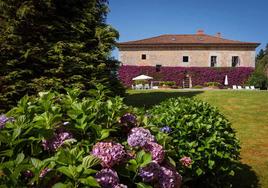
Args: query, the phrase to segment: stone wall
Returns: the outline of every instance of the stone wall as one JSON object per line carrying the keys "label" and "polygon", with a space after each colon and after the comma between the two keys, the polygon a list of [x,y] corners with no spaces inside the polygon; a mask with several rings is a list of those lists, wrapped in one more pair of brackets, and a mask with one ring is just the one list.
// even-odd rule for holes
{"label": "stone wall", "polygon": [[[157,49],[151,50],[132,49],[130,50],[119,50],[119,59],[123,65],[144,66],[154,66],[158,64],[163,66],[176,67],[176,66],[181,67],[210,67],[210,60],[211,56],[217,56],[217,67],[231,67],[232,56],[239,56],[240,62],[240,67],[255,67],[255,50],[244,49],[238,50],[240,49],[218,49],[214,50],[210,49],[184,50],[178,50],[174,49],[166,50],[161,50]],[[189,56],[189,63],[184,63],[182,62],[183,56]],[[140,59],[142,54],[146,54],[146,59],[144,60]]]}

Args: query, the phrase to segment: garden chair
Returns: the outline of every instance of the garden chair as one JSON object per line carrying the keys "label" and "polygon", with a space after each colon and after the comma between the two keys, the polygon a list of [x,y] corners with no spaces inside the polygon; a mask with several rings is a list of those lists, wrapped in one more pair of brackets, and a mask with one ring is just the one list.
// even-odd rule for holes
{"label": "garden chair", "polygon": [[251,88],[249,86],[245,86],[245,89],[248,90]]}
{"label": "garden chair", "polygon": [[144,89],[150,89],[150,88],[149,84],[145,84],[144,87]]}
{"label": "garden chair", "polygon": [[235,91],[237,88],[237,87],[238,86],[234,85],[232,86]]}
{"label": "garden chair", "polygon": [[243,89],[242,86],[237,86],[238,91],[239,90]]}
{"label": "garden chair", "polygon": [[255,90],[255,86],[250,86],[251,91],[252,90]]}

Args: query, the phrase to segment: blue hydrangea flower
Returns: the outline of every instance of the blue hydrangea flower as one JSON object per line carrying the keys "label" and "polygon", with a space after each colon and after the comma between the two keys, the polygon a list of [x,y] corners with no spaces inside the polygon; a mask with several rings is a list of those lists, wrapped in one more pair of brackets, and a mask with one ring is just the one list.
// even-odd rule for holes
{"label": "blue hydrangea flower", "polygon": [[172,130],[169,126],[164,126],[166,127],[162,127],[160,130],[165,133],[169,133],[173,131]]}

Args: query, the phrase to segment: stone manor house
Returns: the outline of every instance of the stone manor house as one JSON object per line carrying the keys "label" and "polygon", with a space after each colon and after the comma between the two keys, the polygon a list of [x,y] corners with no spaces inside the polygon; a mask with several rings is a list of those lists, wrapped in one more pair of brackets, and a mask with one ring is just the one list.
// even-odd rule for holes
{"label": "stone manor house", "polygon": [[119,59],[123,65],[138,66],[155,66],[159,68],[164,67],[255,67],[255,50],[261,44],[254,42],[244,42],[222,38],[220,33],[218,33],[214,36],[205,34],[203,30],[198,30],[196,34],[176,35],[162,35],[150,38],[139,40],[118,43],[119,53]]}

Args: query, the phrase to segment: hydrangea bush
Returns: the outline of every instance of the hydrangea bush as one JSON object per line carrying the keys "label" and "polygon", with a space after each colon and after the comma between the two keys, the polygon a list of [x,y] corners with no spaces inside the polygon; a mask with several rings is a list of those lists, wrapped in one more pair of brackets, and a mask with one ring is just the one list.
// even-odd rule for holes
{"label": "hydrangea bush", "polygon": [[240,151],[239,141],[236,139],[234,130],[232,129],[228,120],[219,112],[217,108],[210,106],[208,103],[197,100],[198,99],[181,98],[176,99],[172,98],[159,104],[150,109],[146,112],[150,117],[148,121],[173,138],[171,143],[174,147],[175,152],[173,158],[179,167],[179,171],[183,176],[184,184],[191,187],[231,187],[231,182],[225,181],[226,178],[234,175],[234,173],[237,168],[237,163],[239,159]]}
{"label": "hydrangea bush", "polygon": [[152,187],[167,188],[179,188],[182,182],[182,178],[175,166],[174,160],[170,157],[174,154],[174,147],[170,145],[171,137],[148,123],[148,117],[135,115],[138,111],[124,105],[121,98],[113,98],[107,99],[102,91],[94,91],[96,97],[79,99],[79,90],[69,90],[66,95],[50,92],[43,92],[36,98],[23,97],[17,106],[7,113],[0,116],[0,154],[1,158],[0,171],[0,187],[52,187],[56,188],[77,187],[129,188],[133,187],[148,188]]}

